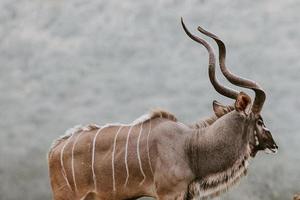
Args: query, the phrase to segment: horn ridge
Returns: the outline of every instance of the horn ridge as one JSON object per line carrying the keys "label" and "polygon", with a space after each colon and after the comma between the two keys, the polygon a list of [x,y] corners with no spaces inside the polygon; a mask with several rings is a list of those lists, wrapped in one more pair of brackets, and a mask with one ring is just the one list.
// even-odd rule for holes
{"label": "horn ridge", "polygon": [[238,92],[228,87],[221,85],[215,75],[215,65],[216,61],[214,52],[212,48],[205,40],[198,37],[194,35],[188,30],[183,21],[183,19],[181,16],[181,23],[183,28],[185,32],[190,38],[198,43],[202,44],[207,50],[209,55],[209,62],[208,66],[209,70],[209,75],[210,81],[217,92],[229,98],[236,99],[237,95],[238,97]]}
{"label": "horn ridge", "polygon": [[227,68],[225,63],[226,55],[226,48],[224,42],[217,36],[207,31],[201,27],[199,25],[198,30],[198,31],[211,38],[217,43],[219,50],[219,62],[221,71],[228,81],[235,85],[246,88],[254,90],[255,94],[255,97],[254,102],[252,107],[252,111],[255,113],[260,113],[261,110],[263,106],[266,96],[264,91],[262,87],[257,83],[251,80],[238,76],[234,74]]}

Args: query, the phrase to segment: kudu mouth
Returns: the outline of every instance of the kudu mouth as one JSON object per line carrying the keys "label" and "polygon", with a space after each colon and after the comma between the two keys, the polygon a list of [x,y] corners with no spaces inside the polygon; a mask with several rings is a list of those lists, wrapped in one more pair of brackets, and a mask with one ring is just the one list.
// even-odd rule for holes
{"label": "kudu mouth", "polygon": [[278,147],[275,143],[271,146],[267,146],[264,151],[265,153],[270,154],[276,154],[278,151]]}
{"label": "kudu mouth", "polygon": [[275,143],[272,145],[267,145],[266,147],[262,148],[259,147],[255,145],[250,143],[250,151],[251,151],[250,153],[251,157],[255,157],[256,155],[259,151],[263,151],[267,154],[276,154],[278,151],[278,147]]}
{"label": "kudu mouth", "polygon": [[267,148],[264,150],[265,153],[270,154],[276,154],[278,151],[278,149],[273,148],[275,149]]}
{"label": "kudu mouth", "polygon": [[270,154],[276,154],[278,150],[278,147],[273,138],[271,133],[268,128],[264,127],[263,126],[264,133],[262,134],[265,134],[267,138],[266,140],[266,144],[264,150],[265,153]]}
{"label": "kudu mouth", "polygon": [[257,153],[259,151],[263,151],[268,154],[276,154],[278,151],[278,147],[273,138],[272,137],[271,133],[268,129],[264,127],[263,130],[266,132],[260,133],[256,130],[254,132],[254,142],[249,142],[250,147],[251,151],[251,156],[254,157]]}

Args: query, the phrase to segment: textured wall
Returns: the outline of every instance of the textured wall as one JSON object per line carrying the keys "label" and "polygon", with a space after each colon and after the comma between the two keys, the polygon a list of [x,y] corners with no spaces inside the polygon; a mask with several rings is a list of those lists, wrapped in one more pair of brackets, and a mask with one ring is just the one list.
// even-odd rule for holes
{"label": "textured wall", "polygon": [[81,123],[95,122],[101,124],[108,122],[129,122],[153,107],[163,107],[176,114],[182,122],[191,122],[212,113],[211,103],[214,98],[225,103],[232,102],[217,94],[209,83],[207,75],[207,54],[204,48],[187,38],[180,25],[180,16],[183,16],[188,27],[194,31],[199,24],[223,37],[228,47],[228,65],[235,72],[258,81],[266,90],[268,95],[263,114],[267,124],[271,129],[280,149],[276,156],[260,154],[252,161],[248,177],[243,179],[240,185],[221,197],[221,199],[250,200],[291,199],[293,193],[300,190],[300,157],[299,153],[300,127],[299,91],[300,85],[299,47],[300,43],[300,2],[296,0],[272,0],[250,1],[227,0],[219,1],[193,0],[189,1],[169,0],[160,1],[116,0],[103,1],[55,0],[34,0],[30,1],[0,0],[0,7],[0,136],[0,199],[11,200],[28,199],[33,200],[50,199],[51,195],[47,170],[46,154],[51,142],[68,128]]}

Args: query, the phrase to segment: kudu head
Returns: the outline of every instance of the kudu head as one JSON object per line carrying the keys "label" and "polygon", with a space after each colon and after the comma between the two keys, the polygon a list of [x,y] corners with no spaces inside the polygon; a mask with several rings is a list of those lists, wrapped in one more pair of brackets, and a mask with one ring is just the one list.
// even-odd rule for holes
{"label": "kudu head", "polygon": [[254,103],[251,103],[251,98],[246,93],[237,91],[220,84],[215,75],[215,65],[216,61],[214,52],[211,46],[204,40],[190,33],[181,19],[182,26],[186,34],[193,40],[203,45],[207,50],[209,54],[209,77],[213,86],[217,92],[227,97],[235,100],[234,106],[225,106],[215,101],[213,103],[213,108],[216,115],[222,120],[226,121],[235,119],[237,123],[244,123],[242,124],[247,129],[246,138],[251,150],[251,156],[254,157],[258,151],[262,151],[263,150],[268,153],[276,153],[278,148],[273,138],[269,129],[265,125],[262,117],[261,112],[266,96],[264,90],[256,82],[238,76],[230,72],[227,68],[225,64],[226,51],[225,44],[215,35],[207,31],[200,27],[198,27],[198,31],[211,38],[217,43],[219,50],[219,64],[222,73],[229,82],[235,85],[243,88],[252,89],[255,93]]}

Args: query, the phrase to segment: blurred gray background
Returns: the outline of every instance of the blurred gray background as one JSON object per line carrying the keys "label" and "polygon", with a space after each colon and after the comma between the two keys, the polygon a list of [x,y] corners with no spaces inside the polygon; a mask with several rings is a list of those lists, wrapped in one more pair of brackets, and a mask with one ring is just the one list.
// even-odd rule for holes
{"label": "blurred gray background", "polygon": [[193,0],[189,1],[169,0],[151,1],[131,0],[84,1],[74,0],[34,0],[28,1],[0,0],[0,128],[0,200],[16,200],[25,199],[34,200],[51,199],[46,156],[50,143],[67,129],[77,124],[117,122],[130,122],[152,108],[161,107],[175,113],[182,122],[188,123],[212,114],[212,101],[216,99],[224,103],[233,102],[217,94],[210,85],[207,74],[207,53],[205,49],[188,38],[184,33],[179,22],[182,15],[188,27],[196,33],[196,27],[200,25],[217,34],[226,42],[228,51],[227,60],[228,65],[234,72],[259,82],[267,91],[267,99],[263,112],[265,120],[280,148],[279,153],[274,156],[261,153],[251,162],[249,174],[241,183],[219,198],[226,200],[276,200],[291,199],[293,194],[300,191],[300,122],[299,96],[300,82],[299,50],[300,44],[300,0],[271,0],[249,1],[227,0]]}

